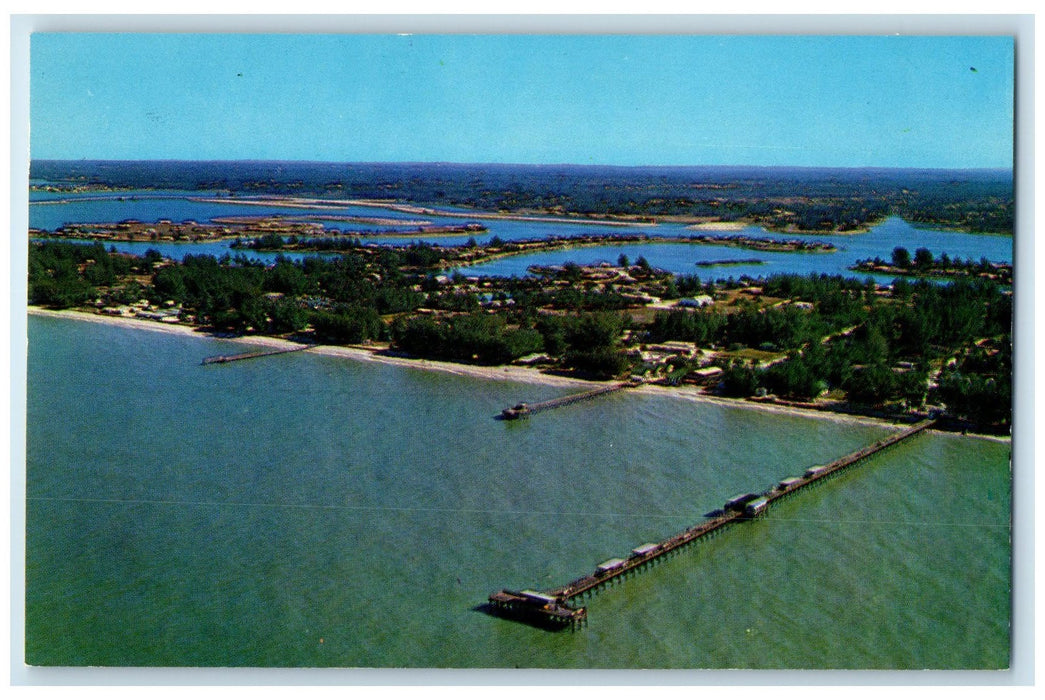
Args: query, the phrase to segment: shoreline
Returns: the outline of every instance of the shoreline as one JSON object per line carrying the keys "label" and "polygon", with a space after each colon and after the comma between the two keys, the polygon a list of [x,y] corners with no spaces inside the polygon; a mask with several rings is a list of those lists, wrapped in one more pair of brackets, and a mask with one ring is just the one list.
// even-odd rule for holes
{"label": "shoreline", "polygon": [[[566,388],[584,389],[601,386],[606,383],[547,374],[532,368],[513,366],[477,366],[444,361],[381,355],[363,346],[344,346],[318,345],[303,352],[362,362],[371,362],[418,370],[435,371],[480,379],[508,381]],[[745,401],[708,395],[692,387],[668,387],[646,384],[628,390],[633,393],[704,403],[725,407],[875,427],[894,427],[903,424],[881,418]],[[223,337],[202,332],[195,328],[178,324],[166,324],[144,319],[105,316],[78,310],[54,310],[31,306],[26,308],[29,315],[97,323],[119,327],[164,333],[186,337],[215,339],[276,349],[300,348],[300,342],[267,336],[247,336]],[[1012,437],[975,434],[963,436],[1009,443]]]}
{"label": "shoreline", "polygon": [[[501,259],[555,251],[589,248],[616,248],[635,245],[678,245],[713,246],[768,253],[820,254],[837,252],[836,246],[820,241],[808,243],[761,238],[700,236],[677,236],[638,234],[591,234],[578,236],[516,239],[505,241],[491,253],[489,246],[477,246],[472,257],[461,257],[450,262],[465,266],[479,265]],[[386,237],[419,239],[425,235],[454,236],[475,235],[471,230],[460,233],[425,232],[406,235],[402,232],[369,234],[357,237],[363,240]],[[288,244],[278,247],[256,247],[249,250],[268,253],[286,251],[298,253],[333,252],[310,246],[306,244],[293,247]],[[460,251],[461,246],[432,243],[432,247],[451,252]],[[730,264],[764,264],[758,260],[729,260],[724,262]],[[716,265],[723,263],[711,261]]]}
{"label": "shoreline", "polygon": [[[401,367],[437,371],[479,378],[517,381],[526,383],[579,388],[585,388],[598,383],[580,379],[545,374],[531,368],[511,366],[486,367],[435,360],[406,358],[379,354],[363,346],[348,346],[318,345],[305,351],[319,355],[392,365]],[[31,306],[26,308],[30,315],[90,322],[125,328],[157,332],[186,337],[220,340],[275,349],[288,349],[300,347],[300,342],[268,336],[242,336],[224,337],[203,332],[194,327],[178,324],[166,324],[144,319],[108,316],[77,310],[54,310]]]}
{"label": "shoreline", "polygon": [[311,209],[363,207],[380,208],[409,214],[440,218],[465,218],[539,222],[544,223],[624,226],[652,226],[656,224],[651,222],[583,217],[567,217],[507,212],[473,211],[457,211],[422,205],[405,203],[396,200],[350,199],[349,200],[300,197],[284,197],[274,196],[270,198],[260,197],[238,199],[231,197],[197,197],[188,199],[205,203],[238,204],[261,206],[269,206],[278,205],[290,208]]}

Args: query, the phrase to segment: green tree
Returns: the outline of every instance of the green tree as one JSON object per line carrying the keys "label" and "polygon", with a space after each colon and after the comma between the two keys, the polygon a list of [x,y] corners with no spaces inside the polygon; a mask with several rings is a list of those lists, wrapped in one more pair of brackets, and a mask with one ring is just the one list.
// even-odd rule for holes
{"label": "green tree", "polygon": [[848,399],[854,403],[875,406],[880,406],[895,396],[896,378],[891,368],[883,363],[878,363],[854,370],[844,388],[846,390]]}
{"label": "green tree", "polygon": [[905,401],[909,408],[916,409],[924,405],[928,393],[927,378],[927,372],[923,370],[913,370],[896,375],[896,392]]}
{"label": "green tree", "polygon": [[916,249],[914,259],[914,266],[918,269],[923,271],[931,268],[934,262],[934,258],[931,252],[927,248],[921,247]]}
{"label": "green tree", "polygon": [[753,396],[761,385],[759,373],[750,363],[737,361],[733,361],[724,369],[722,381],[722,391],[724,395],[732,397],[746,397]]}
{"label": "green tree", "polygon": [[331,342],[345,344],[355,344],[378,338],[381,333],[382,324],[379,316],[374,309],[366,307],[339,306],[332,312],[314,312],[311,316],[311,322],[318,337]]}
{"label": "green tree", "polygon": [[304,310],[293,300],[282,298],[269,302],[267,311],[270,318],[270,326],[272,331],[279,334],[293,333],[303,330],[307,324],[307,316]]}
{"label": "green tree", "polygon": [[629,360],[616,349],[611,347],[595,347],[586,349],[571,348],[564,357],[565,364],[582,374],[601,379],[607,379],[619,376],[625,372],[630,366]]}
{"label": "green tree", "polygon": [[948,412],[958,417],[962,417],[982,426],[999,426],[1008,425],[1011,420],[1011,382],[957,371],[950,371],[943,374],[938,384],[936,396],[944,402],[947,407]]}
{"label": "green tree", "polygon": [[281,257],[276,262],[272,268],[266,271],[263,287],[266,291],[276,292],[291,295],[299,295],[305,293],[310,285],[303,269],[289,260]]}
{"label": "green tree", "polygon": [[543,348],[549,355],[557,357],[563,354],[568,346],[566,338],[566,327],[568,323],[564,317],[553,315],[541,315],[536,322],[536,329],[542,337]]}
{"label": "green tree", "polygon": [[417,317],[397,322],[393,328],[393,337],[397,346],[415,356],[446,359],[492,365],[503,364],[541,349],[543,340],[540,333],[530,328],[508,328],[503,317],[479,313],[453,317],[441,323],[428,317]]}
{"label": "green tree", "polygon": [[909,252],[906,248],[898,246],[893,249],[892,254],[892,264],[897,267],[904,268],[910,267],[911,263],[911,257]]}

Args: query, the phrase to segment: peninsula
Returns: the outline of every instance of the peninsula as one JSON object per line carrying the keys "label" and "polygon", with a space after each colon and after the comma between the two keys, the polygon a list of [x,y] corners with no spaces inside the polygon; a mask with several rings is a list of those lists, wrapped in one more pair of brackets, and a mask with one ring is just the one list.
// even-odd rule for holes
{"label": "peninsula", "polygon": [[276,337],[304,343],[364,347],[370,352],[488,367],[519,365],[579,379],[602,381],[634,378],[668,387],[688,386],[703,394],[782,406],[906,420],[940,414],[942,426],[1004,433],[1009,429],[1011,394],[1011,290],[990,280],[956,281],[943,285],[899,279],[890,285],[840,277],[784,275],[715,283],[657,270],[642,258],[592,266],[566,265],[534,269],[531,278],[503,278],[444,274],[446,250],[423,243],[356,247],[332,258],[280,259],[273,264],[200,255],[177,262],[152,251],[141,257],[106,250],[101,242],[88,245],[59,241],[36,241],[29,249],[29,303],[54,309],[73,308],[113,318],[132,318],[250,337]]}

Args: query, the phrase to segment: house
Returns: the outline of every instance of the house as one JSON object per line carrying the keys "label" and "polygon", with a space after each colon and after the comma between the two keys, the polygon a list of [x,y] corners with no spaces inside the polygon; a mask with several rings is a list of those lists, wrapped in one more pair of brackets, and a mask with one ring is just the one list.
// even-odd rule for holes
{"label": "house", "polygon": [[743,511],[745,517],[752,518],[762,514],[767,510],[769,503],[768,499],[762,497],[747,503]]}
{"label": "house", "polygon": [[541,353],[534,353],[518,358],[512,364],[526,366],[530,366],[542,363],[550,362],[551,358],[547,354]]}
{"label": "house", "polygon": [[697,351],[696,345],[692,342],[678,341],[665,341],[660,343],[649,345],[648,349],[655,352],[665,353],[671,355],[678,355],[686,357],[692,357]]}
{"label": "house", "polygon": [[647,543],[633,549],[631,553],[632,557],[642,557],[656,552],[660,547],[660,545],[655,543]]}
{"label": "house", "polygon": [[709,305],[713,303],[713,298],[707,294],[695,297],[687,298],[682,298],[677,302],[677,306],[683,308],[701,308]]}
{"label": "house", "polygon": [[603,562],[596,567],[596,574],[603,574],[611,572],[621,568],[627,563],[625,560],[618,558],[614,558]]}
{"label": "house", "polygon": [[700,385],[708,385],[724,373],[723,368],[714,366],[696,369],[690,372],[686,379],[690,383],[694,383]]}
{"label": "house", "polygon": [[727,500],[722,510],[728,511],[732,510],[737,511],[742,511],[746,505],[748,503],[758,498],[759,496],[753,493],[742,493],[734,496]]}

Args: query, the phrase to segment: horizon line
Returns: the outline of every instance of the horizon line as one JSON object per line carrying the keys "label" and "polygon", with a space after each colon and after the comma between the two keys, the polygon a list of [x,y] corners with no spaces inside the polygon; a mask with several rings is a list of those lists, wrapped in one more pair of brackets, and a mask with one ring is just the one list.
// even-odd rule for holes
{"label": "horizon line", "polygon": [[454,166],[547,167],[645,169],[741,168],[748,169],[833,170],[892,170],[917,171],[1015,171],[1015,165],[975,166],[878,165],[842,165],[730,164],[633,164],[556,162],[552,163],[532,162],[416,160],[386,161],[360,160],[336,160],[257,158],[106,158],[86,157],[76,158],[30,157],[29,162],[51,162],[72,163],[81,162],[104,163],[244,163],[358,165],[409,165]]}

